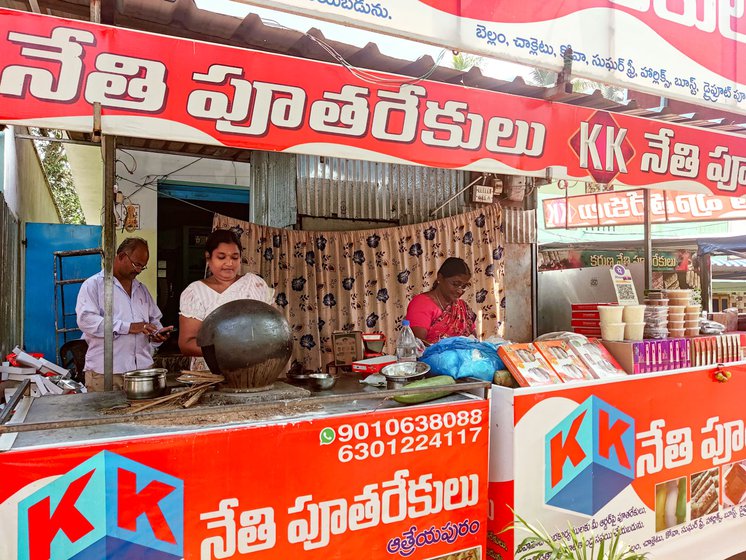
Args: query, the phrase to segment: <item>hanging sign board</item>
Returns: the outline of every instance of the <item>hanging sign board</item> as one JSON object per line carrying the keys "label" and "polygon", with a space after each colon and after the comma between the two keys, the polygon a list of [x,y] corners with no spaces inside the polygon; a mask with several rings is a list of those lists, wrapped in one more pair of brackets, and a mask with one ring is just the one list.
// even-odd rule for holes
{"label": "hanging sign board", "polygon": [[[547,199],[543,201],[544,221],[546,229],[629,225],[644,224],[644,190],[627,190],[627,191],[605,192]],[[718,196],[700,193],[661,191],[651,191],[649,213],[651,222],[660,223],[746,219],[746,199]]]}
{"label": "hanging sign board", "polygon": [[617,297],[617,300],[620,305],[637,305],[639,302],[638,298],[631,274],[625,266],[616,263],[610,270],[612,280]]}
{"label": "hanging sign board", "polygon": [[270,7],[437,45],[460,51],[561,71],[565,57],[571,58],[573,76],[703,105],[746,113],[746,75],[738,70],[746,66],[746,19],[743,0],[721,2],[709,1],[594,0],[574,1],[552,0],[383,0],[376,2],[365,0],[237,0],[244,3]]}
{"label": "hanging sign board", "polygon": [[540,177],[551,167],[552,177],[626,186],[653,186],[734,196],[746,195],[746,144],[744,137],[455,85],[413,80],[384,74],[385,83],[375,84],[358,79],[342,66],[27,13],[0,9],[0,122],[90,132],[93,126],[93,103],[102,103],[102,133],[252,149],[336,156],[357,159]]}

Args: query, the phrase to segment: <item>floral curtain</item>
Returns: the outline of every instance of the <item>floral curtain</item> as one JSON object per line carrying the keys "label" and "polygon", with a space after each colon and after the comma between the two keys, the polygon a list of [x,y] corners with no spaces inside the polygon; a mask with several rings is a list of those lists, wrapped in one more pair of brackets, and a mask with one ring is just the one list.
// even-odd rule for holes
{"label": "floral curtain", "polygon": [[472,284],[463,297],[477,314],[477,331],[483,339],[501,333],[505,310],[504,287],[503,231],[500,206],[494,205],[479,210],[422,224],[363,231],[335,232],[314,232],[271,228],[219,215],[214,218],[213,228],[234,229],[240,236],[244,250],[243,255],[244,269],[261,275],[275,291],[275,303],[288,319],[294,338],[293,359],[308,369],[322,369],[333,360],[331,337],[333,331],[360,330],[364,332],[383,332],[388,338],[385,352],[392,353],[409,302],[414,295],[431,289],[438,269],[446,257],[455,256],[464,259],[472,270]]}

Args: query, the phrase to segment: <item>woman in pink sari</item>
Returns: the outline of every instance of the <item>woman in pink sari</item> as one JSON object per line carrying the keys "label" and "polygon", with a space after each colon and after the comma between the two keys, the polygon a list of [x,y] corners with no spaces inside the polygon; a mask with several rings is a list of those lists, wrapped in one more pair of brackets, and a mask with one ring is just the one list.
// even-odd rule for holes
{"label": "woman in pink sari", "polygon": [[436,342],[443,338],[457,336],[469,336],[475,334],[475,322],[476,316],[465,301],[461,297],[470,284],[471,272],[467,264],[461,258],[449,257],[438,270],[436,282],[432,290],[414,297],[409,304],[406,317],[409,322],[414,334],[428,345]]}

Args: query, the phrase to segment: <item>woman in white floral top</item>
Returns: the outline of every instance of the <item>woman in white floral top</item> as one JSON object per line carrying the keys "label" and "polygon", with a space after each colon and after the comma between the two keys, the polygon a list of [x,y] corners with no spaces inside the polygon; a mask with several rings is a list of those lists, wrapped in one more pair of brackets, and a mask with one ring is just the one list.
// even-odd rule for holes
{"label": "woman in white floral top", "polygon": [[273,304],[273,291],[260,276],[249,273],[241,275],[241,244],[235,233],[229,230],[221,229],[212,232],[206,242],[205,255],[210,274],[207,278],[191,283],[181,295],[180,302],[179,331],[179,348],[184,355],[192,356],[191,370],[208,370],[202,355],[201,347],[197,345],[196,338],[203,321],[209,313],[221,305],[239,299],[255,299],[269,304]]}

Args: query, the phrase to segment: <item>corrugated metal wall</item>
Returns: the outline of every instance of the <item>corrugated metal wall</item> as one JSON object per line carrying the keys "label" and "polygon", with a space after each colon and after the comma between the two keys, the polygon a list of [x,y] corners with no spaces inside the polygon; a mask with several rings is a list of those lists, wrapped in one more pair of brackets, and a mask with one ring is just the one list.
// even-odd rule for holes
{"label": "corrugated metal wall", "polygon": [[525,244],[537,243],[536,210],[525,210],[521,208],[503,207],[503,220],[506,243]]}
{"label": "corrugated metal wall", "polygon": [[13,215],[5,202],[4,196],[0,192],[0,355],[5,356],[16,345],[21,344],[21,297],[20,274],[20,242],[19,238],[20,226],[19,222]]}
{"label": "corrugated metal wall", "polygon": [[340,158],[297,155],[297,193],[298,213],[306,216],[344,218],[351,219],[396,221],[400,224],[412,224],[462,213],[474,207],[465,202],[465,194],[461,193],[431,217],[431,212],[458,193],[466,184],[465,173],[461,171],[344,159]]}
{"label": "corrugated metal wall", "polygon": [[296,224],[298,211],[296,203],[296,156],[292,154],[258,151],[254,151],[251,155],[250,175],[251,179],[251,209],[254,223],[280,228],[291,227]]}

